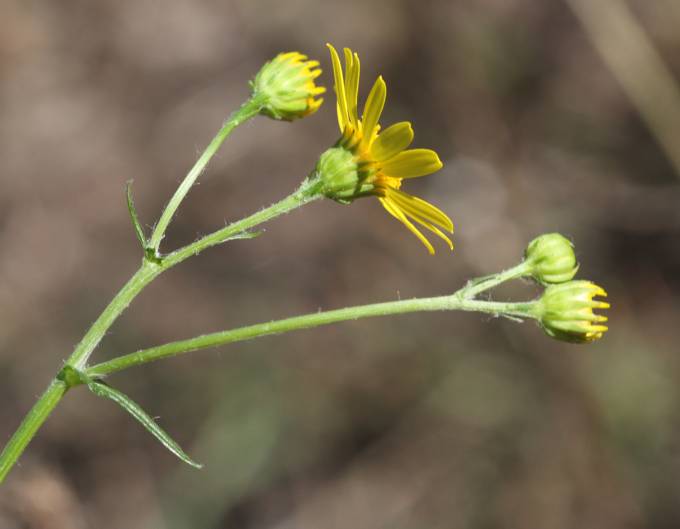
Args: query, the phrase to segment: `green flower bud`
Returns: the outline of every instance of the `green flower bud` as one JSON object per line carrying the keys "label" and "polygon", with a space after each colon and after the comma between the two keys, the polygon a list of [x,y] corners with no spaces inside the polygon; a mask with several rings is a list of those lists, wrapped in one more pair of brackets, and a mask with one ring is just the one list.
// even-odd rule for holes
{"label": "green flower bud", "polygon": [[578,267],[572,243],[559,233],[548,233],[535,238],[528,246],[525,252],[525,263],[530,266],[528,273],[537,281],[542,284],[557,284],[572,280],[576,274]]}
{"label": "green flower bud", "polygon": [[356,198],[368,195],[375,187],[366,181],[370,172],[363,170],[355,155],[343,147],[338,146],[328,149],[320,156],[312,177],[318,179],[321,183],[321,193],[328,198],[347,204]]}
{"label": "green flower bud", "polygon": [[592,299],[596,296],[606,297],[606,291],[592,282],[581,280],[575,280],[547,287],[542,296],[532,308],[532,312],[537,318],[545,331],[549,336],[564,341],[575,343],[585,343],[594,341],[602,337],[609,328],[602,324],[607,321],[607,317],[593,313],[593,309],[608,309],[611,305],[606,302]]}
{"label": "green flower bud", "polygon": [[323,99],[315,97],[325,92],[325,88],[315,85],[315,80],[321,73],[318,61],[309,61],[306,56],[296,52],[280,53],[275,58],[264,65],[251,83],[254,97],[261,97],[265,103],[261,113],[275,119],[291,121],[313,113],[321,106]]}

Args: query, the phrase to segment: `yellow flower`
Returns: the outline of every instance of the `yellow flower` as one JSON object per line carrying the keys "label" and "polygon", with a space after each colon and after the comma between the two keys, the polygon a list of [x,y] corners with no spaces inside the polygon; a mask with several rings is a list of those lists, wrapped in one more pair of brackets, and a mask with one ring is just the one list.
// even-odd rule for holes
{"label": "yellow flower", "polygon": [[344,48],[345,70],[344,76],[337,52],[332,45],[328,44],[332,60],[337,100],[337,112],[339,127],[342,135],[335,147],[325,152],[317,165],[317,173],[324,183],[323,194],[340,202],[350,202],[356,198],[369,195],[378,197],[384,208],[407,227],[426,247],[430,253],[434,255],[434,247],[414,224],[418,224],[444,240],[452,250],[454,246],[443,230],[453,233],[453,224],[447,215],[434,206],[425,201],[401,191],[402,180],[432,174],[443,166],[435,151],[427,149],[407,149],[413,140],[414,134],[410,122],[401,122],[393,125],[380,132],[379,120],[386,100],[386,86],[382,77],[378,77],[366,101],[362,117],[358,118],[358,95],[360,71],[359,57],[348,48]]}
{"label": "yellow flower", "polygon": [[318,61],[308,60],[306,56],[298,52],[281,53],[263,66],[251,84],[253,89],[253,96],[263,98],[263,108],[261,112],[270,117],[289,121],[314,113],[321,105],[324,99],[316,97],[325,92],[325,88],[315,84],[315,80],[321,73]]}
{"label": "yellow flower", "polygon": [[607,293],[603,288],[589,281],[581,280],[573,280],[563,283],[549,286],[534,306],[533,312],[548,335],[557,339],[574,343],[586,343],[600,339],[609,328],[604,324],[609,319],[605,316],[596,314],[593,309],[610,309],[610,303],[593,299],[597,297],[606,297]]}

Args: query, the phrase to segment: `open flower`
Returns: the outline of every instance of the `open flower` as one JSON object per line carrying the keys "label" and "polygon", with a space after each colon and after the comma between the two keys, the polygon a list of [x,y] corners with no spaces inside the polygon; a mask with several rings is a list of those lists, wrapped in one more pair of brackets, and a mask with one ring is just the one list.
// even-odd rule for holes
{"label": "open flower", "polygon": [[325,92],[325,87],[315,85],[315,80],[321,73],[318,61],[308,60],[306,56],[298,52],[286,52],[278,55],[263,66],[252,83],[254,97],[263,97],[263,104],[262,113],[270,117],[289,121],[306,116],[315,112],[321,105],[324,99],[316,97]]}
{"label": "open flower", "polygon": [[322,193],[329,198],[346,203],[363,196],[376,196],[387,211],[405,225],[426,247],[432,255],[435,249],[414,223],[418,224],[444,240],[452,250],[454,245],[443,230],[453,233],[453,224],[447,215],[430,203],[408,194],[400,189],[403,180],[428,175],[440,169],[443,165],[436,153],[428,149],[408,149],[414,136],[410,122],[401,122],[393,125],[380,132],[379,120],[386,100],[386,86],[382,77],[378,77],[366,101],[362,117],[358,118],[358,94],[360,71],[359,57],[348,48],[344,48],[345,70],[344,76],[337,51],[328,43],[332,60],[337,100],[337,111],[339,127],[342,135],[337,144],[322,155],[316,167],[316,174],[323,183]]}

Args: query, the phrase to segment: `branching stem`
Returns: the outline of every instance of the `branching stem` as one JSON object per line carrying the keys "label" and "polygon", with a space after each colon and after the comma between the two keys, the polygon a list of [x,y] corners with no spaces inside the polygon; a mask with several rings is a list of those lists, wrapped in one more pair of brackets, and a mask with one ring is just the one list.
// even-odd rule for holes
{"label": "branching stem", "polygon": [[[321,197],[319,180],[308,179],[290,196],[241,220],[235,222],[167,255],[158,252],[161,241],[178,207],[209,161],[234,128],[259,113],[265,101],[254,96],[229,118],[180,185],[163,212],[146,246],[142,265],[118,293],[95,321],[67,360],[65,365],[27,415],[0,454],[0,484],[4,480],[31,440],[69,388],[89,380],[150,362],[188,352],[269,335],[362,318],[414,312],[450,310],[473,311],[523,318],[533,317],[530,310],[534,303],[505,303],[475,300],[475,296],[505,281],[524,275],[527,271],[524,263],[502,273],[471,281],[454,295],[388,302],[321,312],[214,333],[138,351],[88,368],[88,360],[106,332],[140,292],[164,271],[211,247],[229,240],[255,236],[250,230],[263,223]],[[144,243],[145,239],[128,190],[128,206],[140,242]]]}
{"label": "branching stem", "polygon": [[236,127],[255,116],[262,110],[265,100],[260,96],[253,96],[230,116],[186,176],[168,203],[153,231],[147,247],[154,252],[158,253],[161,242],[170,223],[177,209],[199,176],[225,140]]}

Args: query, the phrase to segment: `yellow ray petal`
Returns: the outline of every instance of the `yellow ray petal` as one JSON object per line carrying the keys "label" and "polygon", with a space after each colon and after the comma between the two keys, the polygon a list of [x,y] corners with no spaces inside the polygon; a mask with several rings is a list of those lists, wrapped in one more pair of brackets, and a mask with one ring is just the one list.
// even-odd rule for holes
{"label": "yellow ray petal", "polygon": [[[453,232],[450,219],[442,213],[436,208],[430,204],[404,193],[398,192],[393,192],[389,190],[386,195],[388,200],[390,200],[395,207],[401,210],[404,214],[429,230],[445,241],[451,250],[453,250],[453,244],[449,237],[442,232],[435,224],[438,224],[449,231]],[[408,198],[417,200],[423,203],[427,206],[427,212],[414,208],[407,202],[398,200],[401,198],[398,194]],[[448,222],[448,226],[441,225],[439,220],[426,215],[430,214],[430,209],[440,213],[445,218],[441,219]]]}
{"label": "yellow ray petal", "polygon": [[337,99],[337,110],[339,127],[341,132],[344,132],[346,126],[349,122],[348,118],[347,101],[345,91],[345,84],[339,57],[336,50],[331,44],[327,43],[327,46],[330,52],[333,68],[335,83],[335,88]]}
{"label": "yellow ray petal", "polygon": [[365,104],[362,119],[362,126],[364,135],[362,139],[362,147],[365,149],[369,147],[373,139],[375,128],[376,128],[386,100],[386,85],[381,75],[374,84]]}
{"label": "yellow ray petal", "polygon": [[419,217],[427,221],[440,226],[453,234],[454,229],[453,224],[449,217],[437,207],[426,201],[396,189],[387,189],[385,195],[394,202],[409,215],[415,217]]}
{"label": "yellow ray petal", "polygon": [[345,47],[343,50],[345,62],[345,78],[344,87],[347,105],[347,117],[349,122],[353,128],[356,128],[356,120],[353,119],[353,115],[351,110],[352,106],[352,101],[350,89],[350,86],[352,82],[353,70],[353,57],[350,49]]}
{"label": "yellow ray petal", "polygon": [[413,216],[406,214],[414,220],[435,234],[448,244],[450,250],[454,250],[454,246],[452,242],[449,237],[445,234],[438,228],[432,224],[418,217]]}
{"label": "yellow ray petal", "polygon": [[392,202],[385,198],[380,197],[379,199],[384,208],[393,216],[407,227],[421,242],[428,250],[431,255],[435,254],[434,248],[424,235],[407,219],[403,212],[396,207]]}
{"label": "yellow ray petal", "polygon": [[438,156],[435,152],[429,149],[413,149],[404,151],[392,158],[386,161],[382,166],[382,171],[389,176],[401,178],[411,178],[423,176],[433,173],[441,169],[443,165]]}
{"label": "yellow ray petal", "polygon": [[393,125],[382,131],[371,145],[371,156],[373,160],[380,161],[387,160],[395,156],[408,147],[413,140],[414,134],[410,122],[401,122]]}
{"label": "yellow ray petal", "polygon": [[349,120],[355,130],[357,129],[359,120],[358,115],[358,94],[360,74],[360,63],[358,55],[355,52],[354,55],[348,47],[344,49],[347,78],[345,85],[345,90],[347,99]]}

